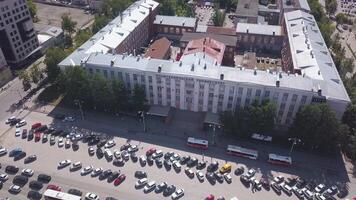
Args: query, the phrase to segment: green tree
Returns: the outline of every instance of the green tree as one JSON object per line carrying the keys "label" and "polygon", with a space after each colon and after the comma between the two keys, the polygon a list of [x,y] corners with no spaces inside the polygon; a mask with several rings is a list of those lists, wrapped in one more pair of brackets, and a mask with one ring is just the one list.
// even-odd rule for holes
{"label": "green tree", "polygon": [[95,15],[94,20],[94,22],[92,26],[92,33],[94,34],[101,30],[104,26],[106,26],[109,20],[109,18],[107,16],[103,15]]}
{"label": "green tree", "polygon": [[20,81],[21,79],[22,81],[24,91],[26,91],[31,88],[31,77],[27,70],[19,70],[21,71],[17,71],[16,73]]}
{"label": "green tree", "polygon": [[339,24],[343,24],[348,22],[348,20],[347,16],[343,13],[338,13],[336,16],[336,22]]}
{"label": "green tree", "polygon": [[111,86],[108,81],[108,80],[103,77],[104,76],[97,74],[93,74],[95,75],[89,76],[91,98],[94,108],[95,109],[103,111],[108,111],[111,109],[112,101],[112,93]]}
{"label": "green tree", "polygon": [[113,81],[112,79],[111,85],[113,96],[113,104],[114,111],[115,113],[129,109],[128,108],[128,92],[124,85],[122,81],[115,79]]}
{"label": "green tree", "polygon": [[337,120],[333,111],[329,108],[327,104],[312,104],[301,107],[297,113],[293,123],[289,130],[289,134],[293,137],[297,137],[301,139],[307,147],[315,149],[328,150],[335,148],[338,143],[338,136],[340,125],[339,121]]}
{"label": "green tree", "polygon": [[58,68],[58,64],[67,56],[67,54],[63,49],[56,47],[52,47],[47,50],[46,53],[44,62],[46,66],[46,68],[45,72],[47,73],[47,77],[50,83],[54,83],[57,79],[58,76],[61,72],[59,66]]}
{"label": "green tree", "polygon": [[145,90],[143,86],[141,85],[136,84],[134,87],[133,93],[131,98],[132,106],[133,110],[137,110],[136,111],[140,110],[144,110],[146,105],[147,100],[146,99]]}
{"label": "green tree", "polygon": [[34,64],[29,70],[29,74],[32,82],[36,84],[39,83],[39,82],[42,78],[43,77],[43,73],[41,69],[39,67],[39,62],[38,64]]}
{"label": "green tree", "polygon": [[335,13],[337,9],[338,4],[336,0],[326,0],[325,3],[325,8],[328,14],[330,15]]}
{"label": "green tree", "polygon": [[36,17],[37,9],[36,4],[32,2],[34,1],[32,0],[27,0],[27,5],[29,9],[30,14],[33,19]]}
{"label": "green tree", "polygon": [[76,48],[80,47],[80,46],[91,38],[93,34],[92,33],[90,29],[88,27],[87,29],[81,30],[79,30],[76,34],[74,39]]}
{"label": "green tree", "polygon": [[177,16],[194,17],[195,15],[194,9],[188,4],[183,0],[158,0],[158,1],[160,4],[160,14],[163,15],[173,16]]}
{"label": "green tree", "polygon": [[225,12],[219,9],[215,9],[215,11],[213,17],[213,22],[215,26],[223,26],[225,18]]}
{"label": "green tree", "polygon": [[342,121],[344,123],[349,126],[350,129],[353,134],[356,133],[356,104],[350,104],[347,108],[343,116]]}
{"label": "green tree", "polygon": [[263,101],[261,105],[260,106],[258,102],[256,99],[247,109],[247,113],[249,120],[249,127],[251,127],[251,132],[268,133],[272,131],[274,127],[275,123],[276,107],[274,103],[270,101]]}
{"label": "green tree", "polygon": [[63,74],[62,80],[64,84],[64,88],[66,93],[65,97],[67,102],[68,103],[72,105],[74,100],[79,100],[83,102],[85,102],[83,106],[87,106],[87,99],[91,99],[91,95],[90,82],[89,77],[87,73],[82,67],[78,66],[76,66],[72,67],[66,68]]}
{"label": "green tree", "polygon": [[75,31],[75,27],[77,23],[78,22],[73,21],[71,17],[70,18],[69,14],[64,14],[63,16],[62,14],[61,20],[62,18],[61,26],[65,33],[66,32],[70,37]]}

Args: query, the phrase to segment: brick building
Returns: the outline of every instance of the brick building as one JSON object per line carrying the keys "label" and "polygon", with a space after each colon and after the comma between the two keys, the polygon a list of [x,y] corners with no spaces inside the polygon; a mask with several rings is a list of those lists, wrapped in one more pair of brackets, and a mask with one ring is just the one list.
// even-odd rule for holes
{"label": "brick building", "polygon": [[170,58],[171,50],[170,48],[171,44],[171,43],[167,38],[163,37],[153,42],[149,47],[145,54],[145,57],[149,58],[158,59],[162,59],[166,60]]}

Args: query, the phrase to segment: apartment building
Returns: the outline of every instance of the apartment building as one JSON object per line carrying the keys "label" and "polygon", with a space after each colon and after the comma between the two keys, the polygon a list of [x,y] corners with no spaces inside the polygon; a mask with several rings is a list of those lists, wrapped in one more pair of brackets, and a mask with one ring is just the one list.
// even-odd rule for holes
{"label": "apartment building", "polygon": [[18,65],[38,50],[39,45],[30,14],[25,0],[1,0],[0,3],[0,47],[4,54],[6,60],[9,65],[12,66]]}
{"label": "apartment building", "polygon": [[[341,118],[344,111],[350,100],[329,54],[321,51],[326,47],[314,18],[310,15],[301,11],[285,13],[286,23],[286,31],[289,38],[292,67],[301,71],[301,73],[294,73],[290,71],[275,71],[252,69],[241,67],[234,68],[218,64],[211,55],[207,54],[203,51],[198,51],[191,54],[183,55],[179,61],[147,58],[139,56],[124,54],[115,54],[108,51],[102,51],[101,47],[95,46],[100,37],[94,36],[59,64],[62,69],[79,65],[89,72],[103,75],[106,79],[119,79],[123,81],[127,88],[132,90],[137,83],[145,88],[146,98],[151,105],[169,106],[179,109],[197,112],[208,112],[217,113],[227,110],[233,111],[239,108],[244,108],[256,100],[260,102],[265,99],[273,101],[277,107],[277,123],[281,125],[290,125],[300,107],[308,104],[326,102],[335,112],[337,117]],[[316,40],[312,43],[313,57],[305,44],[303,48],[303,27],[306,23],[310,27],[304,30],[310,31],[311,39]],[[215,38],[213,34],[206,35],[202,37],[208,37],[220,42],[227,48],[230,40],[220,36]],[[303,55],[311,57],[304,60],[294,50],[304,48]],[[100,31],[103,36],[111,30],[107,27]],[[193,39],[201,39],[201,35],[194,35]],[[183,40],[185,48],[189,42]],[[232,46],[237,43],[234,39]],[[326,62],[319,61],[319,57]],[[313,46],[317,45],[319,49]]]}

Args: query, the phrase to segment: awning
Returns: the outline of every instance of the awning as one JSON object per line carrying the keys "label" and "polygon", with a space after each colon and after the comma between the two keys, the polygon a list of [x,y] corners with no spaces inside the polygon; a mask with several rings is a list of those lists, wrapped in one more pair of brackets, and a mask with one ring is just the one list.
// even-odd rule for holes
{"label": "awning", "polygon": [[150,115],[164,117],[168,117],[169,111],[170,111],[170,107],[166,106],[151,105],[149,110],[148,113]]}
{"label": "awning", "polygon": [[220,117],[219,114],[208,112],[207,111],[204,119],[204,124],[210,124],[217,125],[221,125],[220,121]]}

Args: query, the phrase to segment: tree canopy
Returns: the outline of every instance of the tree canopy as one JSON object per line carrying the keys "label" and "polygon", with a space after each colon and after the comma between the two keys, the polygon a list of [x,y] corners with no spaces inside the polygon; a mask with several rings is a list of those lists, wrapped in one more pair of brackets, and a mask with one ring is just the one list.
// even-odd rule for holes
{"label": "tree canopy", "polygon": [[63,14],[65,15],[62,15],[61,20],[62,18],[61,26],[64,31],[65,32],[69,35],[70,35],[75,32],[75,27],[77,23],[78,22],[73,21],[71,17],[67,14]]}
{"label": "tree canopy", "polygon": [[215,26],[223,26],[225,19],[225,15],[226,15],[224,11],[216,8],[214,12],[213,18],[213,22]]}
{"label": "tree canopy", "polygon": [[195,13],[192,7],[187,4],[186,1],[182,0],[158,0],[157,2],[161,3],[160,4],[160,10],[159,10],[161,15],[177,16],[194,17],[195,15]]}
{"label": "tree canopy", "polygon": [[36,17],[37,9],[36,4],[32,1],[34,0],[27,0],[27,5],[29,9],[30,14],[33,19]]}
{"label": "tree canopy", "polygon": [[56,80],[61,71],[58,65],[68,54],[62,49],[58,47],[52,47],[47,50],[46,53],[44,62],[46,66],[46,71],[49,82],[54,83]]}
{"label": "tree canopy", "polygon": [[329,14],[334,14],[336,12],[338,4],[336,0],[325,0],[325,8],[328,14],[331,15]]}

